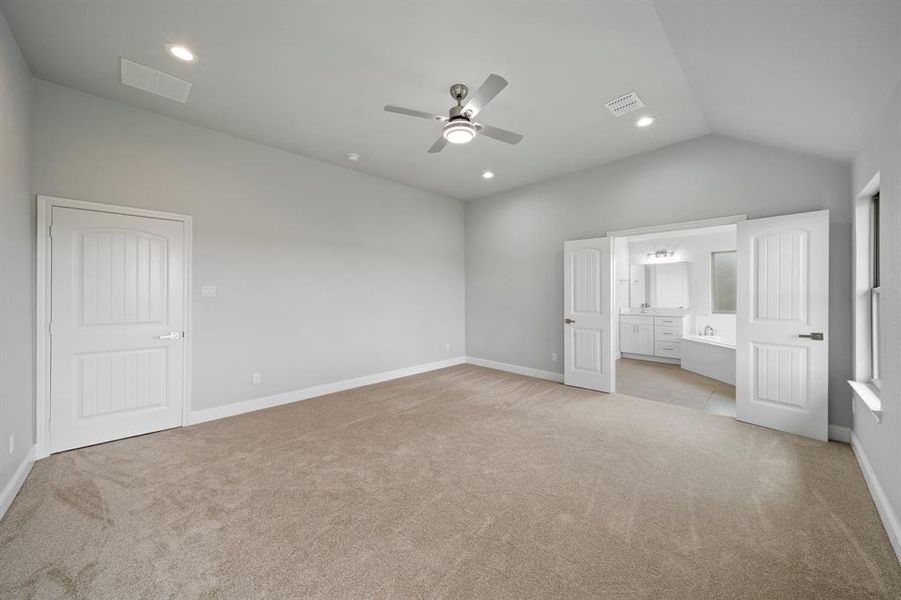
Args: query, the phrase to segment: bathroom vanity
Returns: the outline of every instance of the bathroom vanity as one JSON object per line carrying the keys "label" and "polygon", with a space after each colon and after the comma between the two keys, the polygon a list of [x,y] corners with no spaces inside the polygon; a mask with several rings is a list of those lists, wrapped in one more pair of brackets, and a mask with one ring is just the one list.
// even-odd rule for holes
{"label": "bathroom vanity", "polygon": [[654,313],[624,313],[620,315],[619,326],[619,335],[620,351],[623,357],[679,364],[681,357],[681,340],[687,332],[688,315],[674,313],[652,312]]}

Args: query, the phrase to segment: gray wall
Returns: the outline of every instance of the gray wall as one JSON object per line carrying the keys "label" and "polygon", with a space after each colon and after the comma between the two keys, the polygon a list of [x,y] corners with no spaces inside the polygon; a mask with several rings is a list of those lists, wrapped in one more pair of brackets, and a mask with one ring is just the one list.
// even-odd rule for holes
{"label": "gray wall", "polygon": [[877,422],[862,403],[856,404],[852,431],[864,451],[887,497],[896,518],[901,517],[901,469],[898,464],[901,453],[901,373],[897,367],[901,362],[901,313],[897,310],[901,305],[901,207],[901,85],[899,85],[881,116],[875,120],[877,126],[866,139],[863,151],[854,164],[853,190],[855,197],[876,173],[880,172],[880,212],[881,303],[884,308],[880,322],[880,336],[882,343],[882,392],[883,414],[881,422]]}
{"label": "gray wall", "polygon": [[[36,81],[34,193],[190,214],[194,216],[194,352],[193,406],[195,410],[463,355],[464,349],[464,203],[309,159],[44,82]],[[217,285],[218,298],[199,298],[199,286]],[[253,371],[262,372],[262,385],[251,384]]]}
{"label": "gray wall", "polygon": [[[0,14],[0,490],[4,487],[33,446],[34,362],[34,328],[33,263],[34,211],[29,188],[32,76],[4,19]],[[15,435],[15,452],[9,453],[9,437]]]}
{"label": "gray wall", "polygon": [[[831,210],[830,351],[830,423],[847,426],[852,422],[846,380],[851,374],[850,263],[851,210],[848,203],[851,186],[850,165],[717,136],[709,135],[603,166],[468,203],[466,211],[467,355],[549,371],[562,372],[563,335],[562,331],[563,241],[600,236],[614,230],[745,213],[751,218],[822,209]],[[550,361],[554,351],[562,358],[557,363]]]}

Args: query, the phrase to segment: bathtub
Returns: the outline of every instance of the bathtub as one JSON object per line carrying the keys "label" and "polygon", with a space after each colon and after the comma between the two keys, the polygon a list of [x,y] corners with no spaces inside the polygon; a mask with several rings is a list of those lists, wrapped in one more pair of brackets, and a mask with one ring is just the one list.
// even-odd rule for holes
{"label": "bathtub", "polygon": [[736,345],[735,339],[717,335],[689,335],[683,336],[683,340],[725,347],[734,349]]}
{"label": "bathtub", "polygon": [[735,385],[735,340],[721,336],[715,336],[690,335],[682,337],[681,360],[681,368],[690,371],[706,376],[731,385]]}

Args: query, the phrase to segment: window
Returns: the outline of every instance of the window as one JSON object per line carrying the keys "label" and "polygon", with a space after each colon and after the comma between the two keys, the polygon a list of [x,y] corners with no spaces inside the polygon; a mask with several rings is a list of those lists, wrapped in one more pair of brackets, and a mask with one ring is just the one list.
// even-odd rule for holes
{"label": "window", "polygon": [[870,199],[870,217],[869,221],[870,233],[869,264],[870,284],[869,288],[870,302],[870,325],[869,330],[871,358],[871,371],[870,375],[871,381],[877,388],[881,388],[880,381],[880,369],[881,365],[880,354],[879,324],[880,320],[880,255],[879,251],[880,237],[880,211],[879,194],[878,192]]}
{"label": "window", "polygon": [[712,310],[713,314],[736,314],[736,251],[724,251],[722,252],[712,252],[711,257],[711,274]]}

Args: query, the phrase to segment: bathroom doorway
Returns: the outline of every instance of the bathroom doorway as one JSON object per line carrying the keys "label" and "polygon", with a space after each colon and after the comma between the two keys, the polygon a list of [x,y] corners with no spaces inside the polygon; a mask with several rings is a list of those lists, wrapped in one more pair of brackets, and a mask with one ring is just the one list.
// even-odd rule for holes
{"label": "bathroom doorway", "polygon": [[735,417],[736,287],[736,226],[733,222],[630,233],[625,232],[612,236],[614,284],[614,351],[617,393],[729,417]]}
{"label": "bathroom doorway", "polygon": [[735,419],[820,440],[828,440],[829,260],[829,210],[755,218],[740,216],[613,232],[602,238],[567,241],[564,250],[564,384],[608,392],[627,391],[635,396],[721,414],[726,413],[733,397]]}

